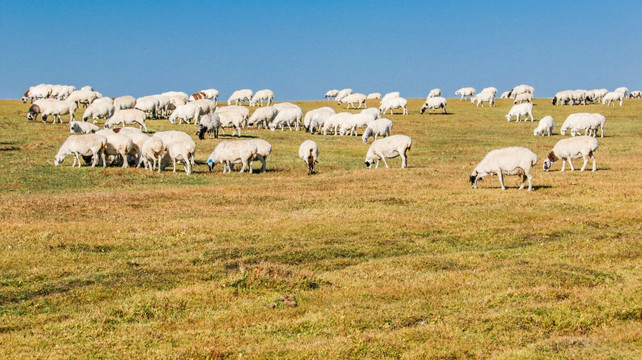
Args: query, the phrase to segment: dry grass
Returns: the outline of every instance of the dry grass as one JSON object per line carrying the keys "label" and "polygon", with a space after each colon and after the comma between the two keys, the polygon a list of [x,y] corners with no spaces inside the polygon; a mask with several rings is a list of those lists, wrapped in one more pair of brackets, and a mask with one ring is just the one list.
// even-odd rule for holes
{"label": "dry grass", "polygon": [[[0,219],[0,346],[3,358],[371,358],[628,359],[641,357],[642,296],[640,292],[642,140],[642,100],[627,100],[624,107],[552,107],[545,98],[536,100],[535,116],[554,115],[557,124],[554,138],[532,137],[533,123],[507,123],[503,117],[511,104],[501,99],[496,108],[479,108],[452,98],[448,115],[418,115],[421,100],[410,100],[410,116],[393,115],[394,131],[413,137],[408,169],[363,169],[366,147],[359,138],[312,136],[321,149],[319,175],[307,176],[305,166],[297,157],[298,146],[309,134],[248,129],[243,134],[265,138],[274,145],[266,174],[209,174],[204,163],[216,140],[198,141],[195,176],[167,172],[156,174],[134,169],[71,169],[69,159],[60,167],[52,166],[53,156],[68,134],[67,126],[25,121],[27,106],[16,101],[0,101]],[[600,141],[597,172],[559,172],[559,163],[548,173],[542,172],[541,163],[559,137],[557,130],[568,113],[580,111],[602,112],[607,118],[606,137]],[[473,168],[490,149],[514,145],[528,146],[541,157],[534,173],[534,192],[517,191],[517,178],[508,178],[509,189],[501,192],[497,178],[485,179],[475,192],[466,180]],[[178,128],[165,121],[150,121],[150,131]],[[298,307],[280,305],[280,295],[295,294]],[[305,110],[329,104],[319,101],[299,103]],[[192,134],[194,125],[179,127]]]}

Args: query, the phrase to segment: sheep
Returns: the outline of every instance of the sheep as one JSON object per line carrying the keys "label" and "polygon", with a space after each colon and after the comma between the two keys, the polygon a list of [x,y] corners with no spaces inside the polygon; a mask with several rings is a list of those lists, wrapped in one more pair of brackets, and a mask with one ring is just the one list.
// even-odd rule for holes
{"label": "sheep", "polygon": [[555,105],[563,105],[567,103],[572,103],[573,94],[573,90],[565,90],[556,93],[552,100],[552,104]]}
{"label": "sheep", "polygon": [[629,96],[630,99],[639,98],[637,99],[642,98],[642,91],[638,91],[640,90],[636,91],[631,91],[629,95]]}
{"label": "sheep", "polygon": [[500,99],[507,99],[511,96],[508,95],[510,95],[510,91],[506,91],[501,94]]}
{"label": "sheep", "polygon": [[72,133],[87,134],[94,133],[100,129],[99,127],[93,124],[85,122],[81,122],[73,120],[69,122],[70,132]]}
{"label": "sheep", "polygon": [[268,89],[264,89],[256,92],[250,101],[250,106],[256,106],[256,105],[260,100],[260,106],[263,106],[263,100],[267,100],[267,104],[268,106],[272,104],[272,101],[274,97],[274,93],[272,90]]}
{"label": "sheep", "polygon": [[[303,123],[304,129],[309,132],[313,133],[318,130],[323,126],[326,119],[332,115],[336,114],[335,110],[329,107],[323,107],[308,111],[305,115]],[[375,109],[377,112],[378,114],[378,109]],[[370,110],[369,108],[364,110]]]}
{"label": "sheep", "polygon": [[277,115],[278,111],[277,109],[271,106],[268,106],[256,109],[248,121],[248,126],[252,126],[256,124],[257,129],[262,123],[264,128],[267,128],[269,123],[271,123]]}
{"label": "sheep", "polygon": [[303,113],[302,109],[298,105],[288,102],[284,102],[282,103],[272,105],[278,110],[281,111],[285,109],[292,109],[296,110],[297,115],[296,116],[296,120],[295,127],[298,132],[300,129],[301,122],[303,117]]}
{"label": "sheep", "polygon": [[292,131],[291,125],[294,123],[296,126],[297,119],[299,116],[299,110],[292,108],[287,108],[278,111],[272,122],[269,126],[272,131],[275,131],[280,124],[282,132],[284,129],[284,124],[287,124],[288,128]]}
{"label": "sheep", "polygon": [[391,92],[387,93],[382,97],[381,101],[382,103],[388,99],[399,97],[400,97],[400,92],[396,91],[395,92]]}
{"label": "sheep", "polygon": [[170,98],[170,102],[176,106],[179,106],[185,104],[188,100],[188,96],[187,94],[183,92],[170,91],[168,92],[164,92],[160,95],[164,95]]}
{"label": "sheep", "polygon": [[527,103],[532,103],[533,100],[532,95],[531,93],[523,93],[516,95],[516,96],[513,103],[515,104],[529,102]]}
{"label": "sheep", "polygon": [[386,137],[384,136],[390,136],[393,123],[392,121],[386,118],[383,118],[369,122],[367,127],[362,136],[363,143],[366,144],[371,136],[374,137],[375,142],[378,136]]}
{"label": "sheep", "polygon": [[568,138],[558,141],[549,154],[543,165],[543,170],[548,171],[556,160],[562,159],[563,163],[561,171],[565,170],[565,160],[568,161],[572,172],[574,169],[571,159],[574,159],[582,157],[584,161],[583,165],[580,171],[585,171],[589,156],[593,161],[592,171],[596,171],[596,160],[593,153],[596,151],[599,145],[597,139],[587,136],[580,136],[576,137]]}
{"label": "sheep", "polygon": [[597,133],[597,127],[601,128],[601,137],[603,137],[604,131],[604,126],[606,119],[604,116],[598,113],[577,113],[569,115],[562,125],[560,132],[561,135],[566,135],[567,130],[570,129],[572,137],[578,134],[581,130],[585,130],[585,135],[590,135],[595,137]]}
{"label": "sheep", "polygon": [[489,87],[482,89],[483,90],[479,93],[492,93],[493,97],[496,95],[498,90],[494,87]]}
{"label": "sheep", "polygon": [[157,113],[160,105],[160,101],[154,97],[147,96],[141,97],[136,99],[136,103],[134,108],[142,111],[154,118],[157,118]]}
{"label": "sheep", "polygon": [[407,105],[408,102],[407,99],[400,97],[396,97],[394,98],[389,98],[385,100],[382,100],[379,110],[381,114],[385,114],[389,109],[391,112],[391,116],[393,113],[393,109],[402,108],[403,110],[402,114],[406,115],[408,114]]}
{"label": "sheep", "polygon": [[619,100],[619,105],[622,106],[624,97],[623,93],[619,92],[609,92],[604,96],[602,100],[602,104],[607,104],[607,106],[612,104],[615,106],[614,102],[618,100]]}
{"label": "sheep", "polygon": [[67,98],[68,101],[72,101],[76,102],[77,106],[84,105],[86,108],[90,104],[97,98],[99,97],[97,93],[92,90],[86,89],[77,90],[71,93]]}
{"label": "sheep", "polygon": [[475,168],[470,176],[470,181],[473,188],[477,189],[478,183],[484,176],[497,174],[502,190],[506,190],[503,177],[505,175],[517,175],[522,177],[522,181],[519,190],[524,189],[525,183],[527,178],[529,184],[528,191],[532,191],[532,178],[531,171],[533,166],[537,164],[538,159],[537,155],[527,148],[523,147],[509,147],[490,151]]}
{"label": "sheep", "polygon": [[311,140],[306,140],[299,146],[299,157],[306,163],[307,167],[307,174],[310,175],[315,173],[315,164],[318,163],[319,151],[317,143]]}
{"label": "sheep", "polygon": [[437,88],[435,88],[430,91],[427,97],[427,98],[440,97],[441,95],[441,89]]}
{"label": "sheep", "polygon": [[107,128],[112,128],[118,126],[119,124],[123,127],[126,125],[138,124],[140,128],[144,129],[145,132],[148,132],[145,121],[146,115],[143,111],[136,109],[126,109],[124,110],[117,111],[105,122],[104,127]]}
{"label": "sheep", "polygon": [[377,92],[373,92],[375,93],[369,93],[366,98],[368,100],[381,99],[381,93]]}
{"label": "sheep", "polygon": [[386,158],[394,158],[401,155],[402,161],[401,168],[407,168],[407,151],[411,149],[412,141],[410,137],[405,135],[393,135],[381,139],[375,140],[371,145],[367,152],[365,160],[365,164],[367,168],[371,168],[372,164],[376,163],[375,168],[378,168],[379,162],[382,159],[387,169],[389,167],[386,161]]}
{"label": "sheep", "polygon": [[77,164],[79,169],[81,165],[79,156],[92,156],[93,159],[91,167],[95,167],[100,157],[104,168],[105,164],[105,150],[107,146],[107,139],[105,136],[93,134],[86,134],[82,135],[72,135],[67,138],[60,148],[54,159],[54,166],[60,166],[67,155],[74,155],[73,167]]}
{"label": "sheep", "polygon": [[115,100],[109,97],[98,97],[100,98],[96,98],[93,102],[92,100],[92,104],[97,103],[103,103],[101,102],[107,103],[113,105],[114,101]]}
{"label": "sheep", "polygon": [[622,95],[622,97],[627,97],[627,96],[629,93],[629,89],[625,87],[620,87],[616,89],[615,88],[614,92],[621,93]]}
{"label": "sheep", "polygon": [[44,84],[34,86],[30,87],[24,94],[21,100],[24,103],[31,99],[31,103],[38,99],[45,99],[49,97],[51,93],[51,88]]}
{"label": "sheep", "polygon": [[167,150],[164,145],[162,139],[156,136],[152,136],[145,140],[142,146],[141,153],[141,161],[139,161],[139,166],[142,162],[144,164],[146,169],[153,170],[157,169],[158,172],[162,171],[160,166],[162,158]]}
{"label": "sheep", "polygon": [[68,86],[62,85],[62,87],[58,93],[57,98],[60,100],[65,100],[69,97],[71,93],[72,93],[77,90],[76,89],[74,86]]}
{"label": "sheep", "polygon": [[140,158],[139,148],[134,145],[132,138],[124,134],[118,133],[110,129],[103,129],[95,133],[107,137],[107,144],[105,148],[105,155],[114,156],[120,155],[123,161],[122,168],[129,168],[128,160],[128,155],[136,155],[139,160]]}
{"label": "sheep", "polygon": [[[217,108],[217,103],[214,101],[207,99],[199,99],[201,100],[197,100],[187,103],[186,105],[188,104],[197,105],[199,109],[199,115],[204,115],[208,113],[215,112]],[[198,119],[196,119],[194,124],[198,124]]]}
{"label": "sheep", "polygon": [[528,93],[533,94],[534,92],[534,88],[530,86],[522,84],[522,85],[515,86],[509,93],[508,96],[509,98],[513,98],[518,95],[524,93]]}
{"label": "sheep", "polygon": [[267,157],[271,154],[272,148],[270,143],[262,139],[251,139],[247,141],[254,143],[257,147],[257,151],[252,160],[257,160],[261,161],[262,165],[261,171],[262,173],[266,172],[266,161]]}
{"label": "sheep", "polygon": [[216,113],[219,117],[220,121],[220,126],[224,135],[225,131],[221,128],[230,127],[234,128],[232,132],[231,136],[233,136],[235,132],[238,132],[238,137],[241,137],[241,128],[244,121],[244,118],[242,114],[236,111],[228,111],[224,112]]}
{"label": "sheep", "polygon": [[443,109],[443,113],[446,114],[447,112],[446,107],[447,103],[447,99],[443,97],[435,97],[431,98],[428,98],[420,110],[420,114],[423,114],[427,108],[429,110],[429,114],[432,114],[433,109],[436,112],[437,109],[441,108]]}
{"label": "sheep", "polygon": [[213,112],[217,113],[221,113],[223,112],[232,111],[237,112],[241,114],[243,119],[242,122],[244,124],[246,123],[249,117],[250,112],[249,108],[242,106],[233,105],[231,106],[217,107],[215,111]]}
{"label": "sheep", "polygon": [[378,108],[366,108],[368,109],[364,109],[359,113],[364,114],[368,114],[372,116],[376,119],[379,119],[381,116],[381,114]]}
{"label": "sheep", "polygon": [[77,108],[76,102],[65,100],[54,100],[50,102],[40,102],[41,118],[44,123],[50,115],[53,117],[52,123],[56,123],[56,117],[61,124],[62,122],[61,115],[70,115],[70,121],[74,121],[75,119],[74,113]]}
{"label": "sheep", "polygon": [[[195,153],[195,147],[196,145],[189,134],[181,131],[171,130],[169,131],[156,132],[153,136],[160,138],[163,142],[164,146],[169,150],[169,146],[176,143],[183,144],[183,147],[188,150],[187,154],[189,158],[188,159],[192,166],[194,165],[195,161],[194,157]],[[170,160],[174,160],[169,153],[165,153],[162,160],[161,165],[161,170],[168,164]],[[177,152],[175,148],[174,154],[176,155]],[[175,161],[174,162],[174,172],[175,170]],[[190,173],[191,175],[191,167],[189,168]]]}
{"label": "sheep", "polygon": [[223,164],[223,173],[232,171],[232,164],[238,163],[242,163],[241,174],[249,165],[249,173],[251,174],[253,170],[252,163],[258,152],[258,148],[255,142],[247,140],[239,140],[235,141],[223,141],[218,144],[208,158],[207,162],[210,172],[212,172],[216,164]]}
{"label": "sheep", "polygon": [[186,175],[191,175],[193,168],[194,156],[196,148],[196,144],[191,138],[187,140],[166,144],[166,155],[172,160],[173,166],[173,172],[176,172],[176,162],[179,161],[183,163],[184,168]]}
{"label": "sheep", "polygon": [[127,109],[133,109],[136,104],[136,99],[132,96],[127,95],[125,96],[118,97],[113,100],[113,104],[115,108],[115,111]]}
{"label": "sheep", "polygon": [[337,101],[337,104],[340,105],[343,103],[347,103],[347,109],[349,109],[351,105],[353,108],[357,109],[354,104],[357,103],[359,109],[363,104],[367,109],[366,96],[366,95],[359,93],[353,93],[342,98]]}
{"label": "sheep", "polygon": [[510,122],[512,117],[516,115],[516,121],[519,122],[521,115],[525,115],[524,122],[530,115],[531,121],[534,121],[533,112],[532,114],[533,107],[533,103],[523,103],[521,104],[514,105],[506,116],[508,122]]}
{"label": "sheep", "polygon": [[489,91],[485,92],[481,92],[471,97],[471,101],[474,105],[476,102],[476,107],[477,107],[481,104],[482,108],[484,106],[483,102],[487,102],[491,107],[495,105],[495,98],[493,93]]}
{"label": "sheep", "polygon": [[460,89],[455,92],[455,95],[461,95],[461,97],[460,101],[464,99],[467,96],[473,96],[476,94],[476,90],[474,88],[470,87],[465,87]]}
{"label": "sheep", "polygon": [[582,89],[572,90],[572,101],[571,105],[580,105],[578,104],[586,105],[587,91]]}
{"label": "sheep", "polygon": [[146,135],[141,132],[132,132],[128,133],[120,133],[127,136],[131,138],[135,148],[133,152],[136,154],[137,158],[136,162],[138,167],[144,165],[140,162],[144,157],[142,154],[142,147],[145,142],[150,136]]}
{"label": "sheep", "polygon": [[27,119],[30,120],[36,120],[39,114],[41,114],[43,110],[47,108],[48,105],[56,101],[58,101],[54,99],[39,99],[41,100],[36,100],[30,107],[27,113]]}
{"label": "sheep", "polygon": [[210,99],[216,101],[219,95],[219,91],[216,89],[203,89],[205,90],[201,90],[200,92],[205,94],[207,99]]}
{"label": "sheep", "polygon": [[238,90],[233,93],[228,99],[228,105],[232,105],[232,102],[235,102],[236,105],[239,105],[239,102],[248,101],[248,102],[252,99],[253,94],[252,90],[248,89],[241,89],[243,90]]}
{"label": "sheep", "polygon": [[191,119],[193,119],[195,124],[199,124],[199,119],[201,112],[201,107],[194,103],[187,103],[187,104],[179,106],[175,109],[169,118],[169,123],[176,124],[177,119],[181,125],[184,121],[189,124]]}
{"label": "sheep", "polygon": [[604,97],[609,91],[607,89],[601,88],[603,89],[596,89],[592,90],[593,94],[594,92],[595,100],[601,102]]}
{"label": "sheep", "polygon": [[552,116],[546,116],[543,118],[539,120],[538,126],[534,131],[534,136],[543,135],[547,133],[548,137],[552,135],[552,133],[554,125],[554,120]]}
{"label": "sheep", "polygon": [[333,89],[328,91],[327,91],[324,96],[324,98],[328,99],[332,99],[337,97],[336,96],[339,94],[339,90],[335,89]]}
{"label": "sheep", "polygon": [[335,98],[336,101],[340,101],[341,100],[345,97],[353,93],[353,90],[349,88],[344,89],[340,90]]}
{"label": "sheep", "polygon": [[337,129],[343,120],[347,118],[348,117],[352,116],[352,113],[348,112],[343,112],[341,113],[333,114],[326,118],[323,124],[323,135],[327,134],[328,130],[333,129],[334,129],[334,135],[337,135]]}
{"label": "sheep", "polygon": [[346,135],[349,129],[351,135],[358,136],[357,128],[366,128],[368,125],[368,123],[375,120],[374,116],[370,114],[364,114],[361,113],[357,114],[352,114],[352,116],[347,117],[339,123],[340,135]]}
{"label": "sheep", "polygon": [[210,113],[203,116],[200,121],[198,129],[196,133],[199,139],[204,140],[204,134],[208,133],[211,139],[213,132],[215,138],[218,138],[218,130],[221,125],[219,114],[214,113]]}

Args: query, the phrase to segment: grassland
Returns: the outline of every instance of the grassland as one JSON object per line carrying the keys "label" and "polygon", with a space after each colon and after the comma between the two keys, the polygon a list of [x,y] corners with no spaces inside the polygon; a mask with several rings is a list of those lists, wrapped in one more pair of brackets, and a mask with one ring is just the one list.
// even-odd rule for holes
{"label": "grassland", "polygon": [[[71,168],[71,159],[54,168],[52,158],[68,134],[67,126],[25,120],[28,104],[0,100],[0,358],[24,358],[327,358],[630,359],[642,357],[641,227],[642,221],[642,100],[626,100],[624,106],[553,107],[546,99],[536,99],[535,118],[551,115],[556,119],[555,137],[533,137],[534,123],[507,123],[503,116],[511,105],[502,99],[495,108],[478,108],[451,98],[447,115],[418,115],[421,100],[410,100],[408,116],[393,115],[394,131],[413,137],[408,169],[399,169],[400,159],[391,160],[392,169],[366,170],[363,163],[367,147],[357,138],[247,129],[243,135],[264,138],[274,145],[266,174],[208,173],[204,162],[217,140],[198,141],[195,175],[166,172],[159,174],[133,169]],[[560,137],[558,128],[568,113],[580,111],[600,112],[607,117],[606,137],[600,140],[597,172],[561,172],[558,162],[548,174],[541,169],[542,160]],[[471,190],[467,175],[490,149],[514,145],[527,146],[541,157],[534,171],[534,192],[517,191],[517,177],[507,177],[507,191],[501,191],[496,177],[483,180],[478,190]],[[320,146],[319,174],[307,177],[305,166],[297,157],[298,144],[312,136]],[[150,121],[149,130],[181,129],[193,134],[195,125],[172,125],[164,121]],[[320,101],[299,102],[304,111],[336,103]],[[284,306],[279,297],[293,293],[298,306]]]}

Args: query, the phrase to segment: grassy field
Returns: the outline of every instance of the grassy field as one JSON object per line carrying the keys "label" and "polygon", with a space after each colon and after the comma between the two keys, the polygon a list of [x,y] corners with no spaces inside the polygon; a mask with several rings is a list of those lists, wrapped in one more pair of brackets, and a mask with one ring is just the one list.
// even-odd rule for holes
{"label": "grassy field", "polygon": [[[413,137],[408,169],[400,169],[400,158],[390,160],[391,169],[366,170],[363,163],[368,146],[358,138],[310,135],[306,133],[244,129],[244,136],[265,138],[274,145],[266,174],[208,173],[205,161],[217,140],[198,140],[195,174],[164,172],[159,174],[131,168],[71,168],[71,157],[60,167],[53,167],[53,157],[69,133],[67,125],[26,121],[27,104],[10,100],[0,101],[0,358],[246,358],[559,359],[642,359],[642,228],[642,100],[625,100],[624,106],[553,107],[548,99],[536,99],[535,119],[552,114],[556,123],[554,137],[533,137],[534,122],[507,123],[504,116],[512,104],[500,99],[495,108],[476,108],[470,103],[450,98],[447,115],[418,115],[422,99],[409,100],[410,115],[392,115],[394,133]],[[559,126],[570,112],[598,111],[607,117],[606,133],[596,153],[598,172],[561,172],[559,162],[546,174],[540,165],[559,139]],[[540,157],[534,171],[534,192],[517,190],[518,177],[507,177],[507,191],[501,191],[496,177],[485,178],[478,190],[471,189],[467,176],[489,150],[514,145],[528,147]],[[299,143],[311,137],[320,145],[319,174],[307,177],[305,164],[297,156]],[[149,121],[150,131],[178,129],[194,134],[195,125],[171,125],[167,120]],[[328,105],[339,109],[333,101],[296,102],[305,110]],[[296,300],[296,307],[279,300],[290,293]]]}

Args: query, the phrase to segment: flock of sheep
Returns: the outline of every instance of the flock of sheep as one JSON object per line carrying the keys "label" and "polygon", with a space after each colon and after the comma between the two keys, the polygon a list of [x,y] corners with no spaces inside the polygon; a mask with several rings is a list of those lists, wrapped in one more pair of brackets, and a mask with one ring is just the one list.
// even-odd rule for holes
{"label": "flock of sheep", "polygon": [[[393,122],[381,116],[398,108],[406,115],[408,101],[397,92],[385,94],[373,93],[366,95],[348,89],[328,91],[324,96],[354,109],[365,108],[359,113],[343,112],[337,113],[332,107],[323,107],[311,110],[304,115],[300,107],[291,103],[272,104],[274,94],[269,88],[254,93],[248,89],[237,90],[227,99],[228,106],[219,106],[217,89],[207,89],[188,95],[182,92],[170,92],[137,98],[129,96],[114,98],[104,97],[89,86],[77,90],[72,86],[42,84],[30,88],[22,98],[23,102],[32,101],[26,118],[33,121],[39,114],[44,122],[50,117],[62,123],[61,115],[70,115],[69,130],[80,135],[72,135],[64,142],[54,160],[54,165],[60,165],[66,156],[74,156],[73,166],[81,166],[81,157],[93,167],[97,165],[107,166],[111,158],[122,161],[122,166],[127,168],[131,162],[134,166],[160,171],[171,163],[175,172],[177,162],[182,163],[187,175],[192,173],[196,143],[188,133],[176,130],[157,132],[151,137],[143,133],[148,131],[145,121],[149,118],[166,118],[172,123],[193,123],[199,126],[196,134],[200,140],[207,134],[216,137],[228,127],[240,137],[242,128],[248,126],[262,127],[274,131],[280,127],[298,130],[302,127],[310,133],[358,136],[358,129],[363,128],[362,139],[366,144],[371,136],[375,139],[366,154],[365,165],[378,167],[380,159],[388,167],[386,158],[402,157],[402,168],[407,167],[407,151],[411,149],[412,139],[405,135],[391,135]],[[573,171],[572,159],[581,157],[585,160],[581,170],[585,169],[589,158],[593,159],[593,172],[597,169],[593,152],[599,147],[596,138],[598,128],[604,133],[605,117],[600,114],[579,113],[569,115],[559,131],[563,136],[568,130],[573,137],[559,141],[543,163],[547,171],[555,160],[567,161]],[[503,175],[518,175],[522,177],[521,190],[529,180],[529,192],[532,188],[531,168],[539,161],[536,154],[524,147],[512,147],[490,151],[469,176],[473,188],[477,188],[478,181],[486,175],[497,175],[503,188]],[[224,172],[231,172],[235,164],[242,163],[241,172],[247,169],[253,172],[252,161],[262,161],[261,173],[266,170],[266,161],[273,147],[266,141],[261,139],[221,141],[209,156],[207,163],[211,173],[216,164],[221,164]],[[553,99],[553,104],[577,105],[600,101],[608,105],[615,99],[640,97],[640,91],[629,92],[627,88],[619,88],[612,92],[601,90],[580,90],[559,92]],[[502,94],[502,98],[513,98],[514,105],[506,116],[507,120],[534,119],[532,102],[534,89],[527,85],[520,85]],[[462,88],[455,92],[462,100],[468,97],[476,106],[495,105],[496,88],[488,87],[477,93],[474,88]],[[318,144],[311,140],[306,140],[300,145],[299,156],[306,164],[309,174],[314,173],[319,154]],[[446,114],[447,99],[441,96],[441,89],[432,89],[419,112],[442,110]],[[554,121],[551,116],[544,116],[534,131],[534,135],[552,135]],[[366,108],[368,99],[381,99],[380,108]],[[74,113],[79,106],[86,106],[81,121],[75,121]],[[250,117],[250,110],[243,102],[258,107]],[[98,119],[104,119],[104,130],[95,125]]]}

